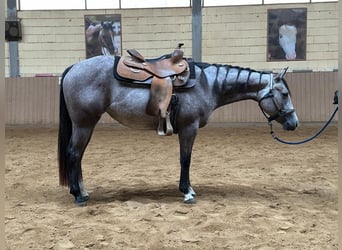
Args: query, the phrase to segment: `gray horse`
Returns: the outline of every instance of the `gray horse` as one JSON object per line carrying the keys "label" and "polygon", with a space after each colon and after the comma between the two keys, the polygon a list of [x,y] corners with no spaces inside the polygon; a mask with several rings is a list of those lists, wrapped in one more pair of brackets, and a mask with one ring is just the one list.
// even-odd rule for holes
{"label": "gray horse", "polygon": [[[66,69],[62,76],[60,92],[60,118],[58,142],[58,152],[60,185],[70,187],[70,192],[75,198],[76,205],[85,205],[89,196],[83,185],[81,162],[84,152],[91,137],[94,128],[103,113],[108,113],[113,119],[130,128],[137,129],[156,130],[158,125],[158,117],[146,115],[146,106],[149,100],[149,88],[134,86],[118,80],[113,76],[114,60],[112,56],[98,56],[80,62]],[[250,99],[255,100],[259,105],[261,110],[269,121],[275,120],[281,124],[285,130],[293,130],[297,127],[298,119],[291,101],[289,89],[284,78],[285,70],[277,74],[257,71],[247,68],[243,68],[234,66],[202,63],[194,63],[195,86],[187,90],[175,90],[174,94],[177,98],[177,110],[173,123],[175,133],[178,133],[180,148],[180,162],[181,168],[179,189],[184,195],[184,203],[194,203],[196,194],[190,184],[189,171],[193,144],[199,128],[205,126],[212,112],[219,107],[238,101]]]}

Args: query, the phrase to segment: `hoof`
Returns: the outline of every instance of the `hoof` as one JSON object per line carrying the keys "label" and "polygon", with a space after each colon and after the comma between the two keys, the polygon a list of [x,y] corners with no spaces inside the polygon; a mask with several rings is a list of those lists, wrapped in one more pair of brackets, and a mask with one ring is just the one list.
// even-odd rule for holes
{"label": "hoof", "polygon": [[195,198],[191,198],[193,199],[185,200],[184,198],[184,203],[187,204],[196,204],[196,202]]}
{"label": "hoof", "polygon": [[196,202],[195,198],[192,193],[193,192],[189,192],[189,193],[184,195],[184,203],[187,204],[195,204]]}
{"label": "hoof", "polygon": [[76,204],[81,207],[86,206],[87,204],[88,199],[89,201],[89,196],[77,196],[79,197],[75,197],[75,204]]}

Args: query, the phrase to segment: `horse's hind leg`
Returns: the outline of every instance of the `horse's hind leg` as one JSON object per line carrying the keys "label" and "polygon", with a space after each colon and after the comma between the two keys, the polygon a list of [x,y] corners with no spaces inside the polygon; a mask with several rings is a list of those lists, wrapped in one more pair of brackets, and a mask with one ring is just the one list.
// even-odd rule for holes
{"label": "horse's hind leg", "polygon": [[75,203],[79,205],[84,205],[89,198],[88,194],[84,187],[83,183],[81,163],[84,152],[92,134],[94,126],[88,127],[78,127],[74,125],[73,127],[72,134],[69,144],[67,152],[68,156],[68,164],[70,168],[70,192],[75,198]]}

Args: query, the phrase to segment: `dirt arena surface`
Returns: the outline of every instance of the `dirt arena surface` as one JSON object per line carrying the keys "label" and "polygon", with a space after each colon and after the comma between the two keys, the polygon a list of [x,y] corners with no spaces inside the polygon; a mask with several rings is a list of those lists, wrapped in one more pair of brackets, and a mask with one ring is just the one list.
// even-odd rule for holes
{"label": "dirt arena surface", "polygon": [[[235,249],[337,249],[337,127],[333,124],[315,141],[299,146],[287,146],[273,140],[266,125],[250,126],[210,127],[201,129],[195,143],[190,174],[193,187],[197,193],[197,203],[193,205],[182,204],[183,195],[178,191],[179,171],[178,136],[160,138],[152,131],[141,132],[119,127],[105,128],[98,126],[83,158],[83,174],[86,187],[91,197],[86,207],[76,207],[68,189],[59,186],[56,155],[57,128],[6,128],[5,219],[7,249]],[[301,139],[317,131],[319,126],[303,125],[295,132],[284,132],[277,127],[277,132],[287,139]]]}

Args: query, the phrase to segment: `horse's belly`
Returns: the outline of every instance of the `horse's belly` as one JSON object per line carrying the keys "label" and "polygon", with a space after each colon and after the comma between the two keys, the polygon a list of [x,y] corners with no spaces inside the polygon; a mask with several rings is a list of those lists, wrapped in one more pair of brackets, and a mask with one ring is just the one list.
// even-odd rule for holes
{"label": "horse's belly", "polygon": [[107,109],[106,111],[112,118],[120,123],[125,126],[136,129],[156,129],[158,125],[158,118],[153,116],[147,115],[145,109],[146,111],[146,107],[148,100],[148,94],[137,95],[133,95],[130,93],[123,98],[116,98],[112,103]]}
{"label": "horse's belly", "polygon": [[157,129],[158,123],[158,121],[156,117],[148,116],[147,115],[143,117],[141,116],[135,116],[122,114],[117,112],[113,112],[107,111],[107,112],[113,119],[117,121],[121,124],[127,127],[135,129],[153,130]]}

